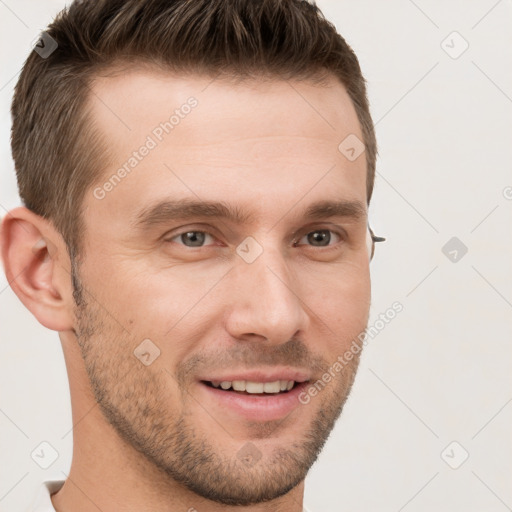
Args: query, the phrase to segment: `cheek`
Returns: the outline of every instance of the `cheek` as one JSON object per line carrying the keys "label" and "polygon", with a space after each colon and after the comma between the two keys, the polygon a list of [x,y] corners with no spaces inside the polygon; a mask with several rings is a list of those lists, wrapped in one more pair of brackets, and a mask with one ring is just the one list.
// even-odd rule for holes
{"label": "cheek", "polygon": [[150,257],[144,256],[141,260],[116,258],[111,256],[90,265],[85,276],[89,288],[93,290],[99,302],[105,305],[112,313],[116,312],[119,318],[137,325],[149,324],[155,326],[155,321],[160,324],[166,324],[168,329],[180,318],[193,308],[229,269],[222,265],[208,265],[189,263],[185,264],[155,265]]}
{"label": "cheek", "polygon": [[[198,346],[206,333],[211,333],[220,328],[220,320],[226,308],[233,307],[228,293],[231,267],[227,262],[222,263],[210,261],[174,265],[160,268],[128,260],[117,260],[114,266],[105,259],[103,263],[87,269],[87,282],[92,292],[108,313],[132,334],[135,339],[151,339],[160,349],[167,363],[172,366],[172,361],[179,361]],[[315,337],[315,331],[326,337],[323,346],[330,352],[337,353],[366,327],[370,302],[370,281],[368,262],[362,257],[351,264],[332,265],[317,263],[313,265],[296,265],[292,267],[292,281],[296,282],[295,288],[306,314],[310,316],[312,332],[305,334]],[[165,349],[172,346],[172,352]]]}
{"label": "cheek", "polygon": [[137,273],[123,272],[122,279],[109,283],[110,293],[107,302],[114,305],[118,321],[127,327],[134,337],[141,340],[148,338],[154,342],[161,352],[161,356],[155,362],[171,371],[175,368],[178,363],[203,343],[206,334],[210,334],[215,330],[222,312],[222,298],[219,294],[222,276],[227,272],[228,268],[224,268],[219,265],[208,269],[185,265],[177,265],[171,268],[161,269],[157,272],[153,269]]}
{"label": "cheek", "polygon": [[305,295],[307,304],[312,311],[310,315],[313,322],[318,322],[318,329],[325,333],[326,337],[324,347],[335,357],[344,351],[364,330],[368,323],[371,293],[369,271],[358,271],[329,276],[331,279],[316,280],[308,289]]}

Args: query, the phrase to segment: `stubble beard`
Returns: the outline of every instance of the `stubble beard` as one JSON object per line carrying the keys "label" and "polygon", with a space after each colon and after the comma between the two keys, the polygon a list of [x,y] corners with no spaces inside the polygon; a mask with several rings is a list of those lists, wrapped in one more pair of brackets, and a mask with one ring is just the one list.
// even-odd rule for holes
{"label": "stubble beard", "polygon": [[[129,348],[132,342],[115,321],[91,297],[86,299],[76,268],[72,265],[72,277],[76,306],[77,328],[75,332],[94,397],[104,417],[124,442],[143,455],[150,464],[172,480],[169,490],[177,482],[201,497],[226,505],[244,506],[273,500],[284,495],[301,483],[320,453],[342,411],[353,384],[359,361],[357,356],[344,367],[335,386],[332,384],[307,405],[299,407],[315,406],[322,399],[322,405],[302,436],[286,446],[280,446],[251,464],[237,457],[240,441],[230,454],[223,452],[215,441],[215,436],[201,430],[184,406],[179,417],[169,409],[166,391],[166,380],[171,376],[153,372],[138,361]],[[269,439],[279,428],[279,422],[260,426],[259,435],[247,440],[257,447],[257,438]],[[225,436],[225,431],[219,424],[219,434]],[[187,389],[180,389],[182,396],[187,396]]]}

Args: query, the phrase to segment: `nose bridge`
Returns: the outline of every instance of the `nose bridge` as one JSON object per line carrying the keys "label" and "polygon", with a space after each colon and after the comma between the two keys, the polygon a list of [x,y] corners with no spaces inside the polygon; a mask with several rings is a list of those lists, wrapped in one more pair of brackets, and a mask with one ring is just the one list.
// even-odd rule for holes
{"label": "nose bridge", "polygon": [[[294,336],[297,331],[305,328],[307,318],[299,288],[291,275],[289,265],[284,254],[278,248],[270,247],[271,241],[267,237],[267,244],[261,245],[259,250],[254,243],[248,252],[258,250],[259,254],[253,261],[247,260],[242,256],[232,274],[233,288],[236,292],[233,297],[231,311],[228,324],[233,336],[239,338],[249,334],[261,336],[274,343],[284,343]],[[242,249],[248,249],[241,243]]]}

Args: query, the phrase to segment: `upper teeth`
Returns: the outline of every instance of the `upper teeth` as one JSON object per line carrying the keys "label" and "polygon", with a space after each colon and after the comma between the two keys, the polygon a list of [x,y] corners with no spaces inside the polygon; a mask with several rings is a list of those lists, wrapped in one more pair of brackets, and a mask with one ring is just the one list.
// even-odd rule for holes
{"label": "upper teeth", "polygon": [[257,382],[241,380],[236,380],[234,381],[211,381],[212,385],[217,388],[220,387],[225,390],[232,388],[237,391],[245,391],[249,393],[278,393],[281,391],[290,390],[293,386],[295,381],[279,380],[272,382]]}

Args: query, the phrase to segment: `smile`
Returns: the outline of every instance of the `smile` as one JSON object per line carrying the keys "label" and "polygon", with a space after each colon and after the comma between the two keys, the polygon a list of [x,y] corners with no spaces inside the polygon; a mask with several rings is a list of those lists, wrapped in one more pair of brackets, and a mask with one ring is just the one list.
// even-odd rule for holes
{"label": "smile", "polygon": [[249,394],[275,394],[290,391],[295,386],[296,382],[293,380],[278,380],[271,382],[260,382],[241,380],[235,380],[233,381],[206,381],[206,384],[227,391],[234,391]]}
{"label": "smile", "polygon": [[202,395],[204,399],[203,405],[213,412],[218,409],[218,415],[232,420],[242,420],[262,422],[266,421],[281,420],[299,408],[302,415],[306,410],[299,400],[300,392],[307,388],[309,381],[300,382],[293,380],[276,380],[265,382],[236,379],[232,381],[224,380],[220,381],[216,380],[212,381],[204,380],[199,381],[199,400]]}

